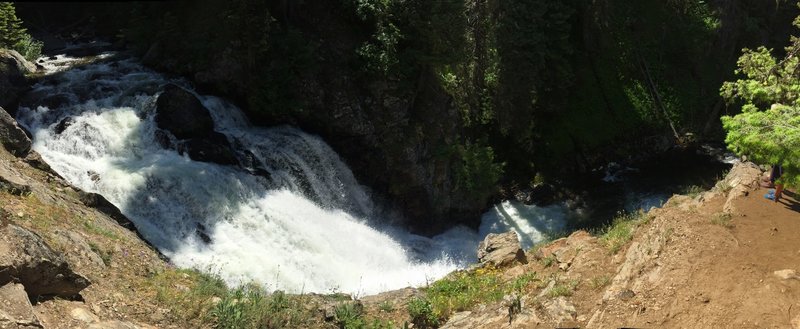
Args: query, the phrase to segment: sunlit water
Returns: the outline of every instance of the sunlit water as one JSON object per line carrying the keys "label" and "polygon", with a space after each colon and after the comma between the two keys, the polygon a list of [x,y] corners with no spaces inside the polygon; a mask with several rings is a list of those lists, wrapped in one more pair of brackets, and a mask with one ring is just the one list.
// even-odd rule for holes
{"label": "sunlit water", "polygon": [[[17,119],[34,134],[34,147],[58,173],[83,190],[102,194],[134,222],[141,234],[179,267],[194,268],[219,274],[231,285],[254,281],[266,287],[294,292],[322,292],[341,291],[361,295],[423,284],[475,262],[477,245],[487,234],[516,230],[524,248],[576,228],[567,223],[584,222],[592,213],[570,201],[542,207],[507,200],[493,206],[483,215],[478,232],[460,226],[431,238],[411,234],[402,228],[390,225],[395,218],[375,205],[368,190],[357,182],[349,168],[322,139],[291,127],[258,128],[250,125],[241,110],[218,97],[197,95],[213,117],[215,130],[225,135],[247,168],[194,161],[172,149],[165,149],[156,141],[155,102],[164,85],[171,82],[191,89],[186,81],[168,79],[139,65],[134,59],[112,60],[79,66],[84,60],[61,55],[39,62],[50,75],[33,87],[34,105],[20,108]],[[670,194],[659,192],[645,193],[628,189],[614,207],[632,210],[660,205]],[[605,173],[606,183],[598,179],[598,184],[619,184],[638,169],[624,167],[622,172]],[[59,123],[69,116],[71,123],[60,133],[56,133]],[[47,102],[48,97],[60,97],[61,102]],[[105,53],[99,59],[107,59],[114,54]],[[40,104],[59,104],[52,109]],[[253,175],[254,170],[269,175]]]}

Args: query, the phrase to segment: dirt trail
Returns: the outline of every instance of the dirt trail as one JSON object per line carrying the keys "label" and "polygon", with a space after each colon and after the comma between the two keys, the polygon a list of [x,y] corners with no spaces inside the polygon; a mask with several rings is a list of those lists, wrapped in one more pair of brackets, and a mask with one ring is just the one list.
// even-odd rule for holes
{"label": "dirt trail", "polygon": [[[626,327],[651,328],[800,328],[800,277],[780,278],[774,272],[783,270],[800,271],[800,204],[792,192],[778,203],[765,199],[766,189],[760,189],[734,201],[735,213],[727,215],[722,211],[725,198],[719,195],[695,205],[687,204],[659,209],[653,212],[657,217],[644,233],[638,236],[630,248],[646,245],[658,236],[670,235],[662,244],[660,254],[636,267],[632,277],[624,287],[629,287],[634,296],[623,299],[611,284],[599,309],[595,310],[587,326],[594,328]],[[627,256],[629,262],[633,253],[629,248]]]}

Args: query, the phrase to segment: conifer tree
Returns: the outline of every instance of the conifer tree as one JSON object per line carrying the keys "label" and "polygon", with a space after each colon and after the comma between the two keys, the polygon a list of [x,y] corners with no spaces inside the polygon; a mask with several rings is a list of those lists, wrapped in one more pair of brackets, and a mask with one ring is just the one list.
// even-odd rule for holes
{"label": "conifer tree", "polygon": [[[792,37],[790,46],[786,48],[786,56],[779,60],[773,57],[769,49],[761,47],[755,50],[745,49],[743,54],[739,59],[737,73],[744,74],[745,78],[724,83],[721,89],[721,95],[730,103],[743,103],[741,114],[722,117],[723,125],[727,132],[726,142],[731,150],[740,155],[746,155],[755,162],[765,164],[782,164],[784,169],[783,182],[790,186],[800,187],[800,58],[800,38]],[[800,28],[800,16],[793,23]]]}

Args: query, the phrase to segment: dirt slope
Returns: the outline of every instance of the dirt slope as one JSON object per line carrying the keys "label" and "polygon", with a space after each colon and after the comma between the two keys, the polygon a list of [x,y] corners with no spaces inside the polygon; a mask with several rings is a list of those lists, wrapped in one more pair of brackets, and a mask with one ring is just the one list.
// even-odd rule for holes
{"label": "dirt slope", "polygon": [[692,197],[676,195],[661,208],[653,210],[635,222],[636,229],[632,239],[616,253],[609,251],[608,242],[580,231],[529,253],[530,263],[507,269],[504,274],[510,278],[535,271],[541,283],[523,292],[521,310],[509,318],[509,304],[502,302],[478,306],[452,316],[444,328],[752,328],[800,328],[800,277],[792,272],[800,270],[800,207],[796,194],[789,192],[778,204],[763,197],[767,190],[758,187],[757,181],[761,171],[751,164],[739,164],[715,190]]}

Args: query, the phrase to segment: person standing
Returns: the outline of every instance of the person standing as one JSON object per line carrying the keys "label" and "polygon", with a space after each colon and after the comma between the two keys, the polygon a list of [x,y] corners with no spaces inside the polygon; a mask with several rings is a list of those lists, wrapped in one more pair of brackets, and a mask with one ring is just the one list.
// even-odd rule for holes
{"label": "person standing", "polygon": [[780,179],[783,174],[783,169],[780,164],[772,165],[772,170],[770,176],[770,181],[773,186],[775,186],[775,190],[770,190],[765,196],[765,198],[772,200],[776,202],[780,199],[783,191],[783,183],[780,182]]}

